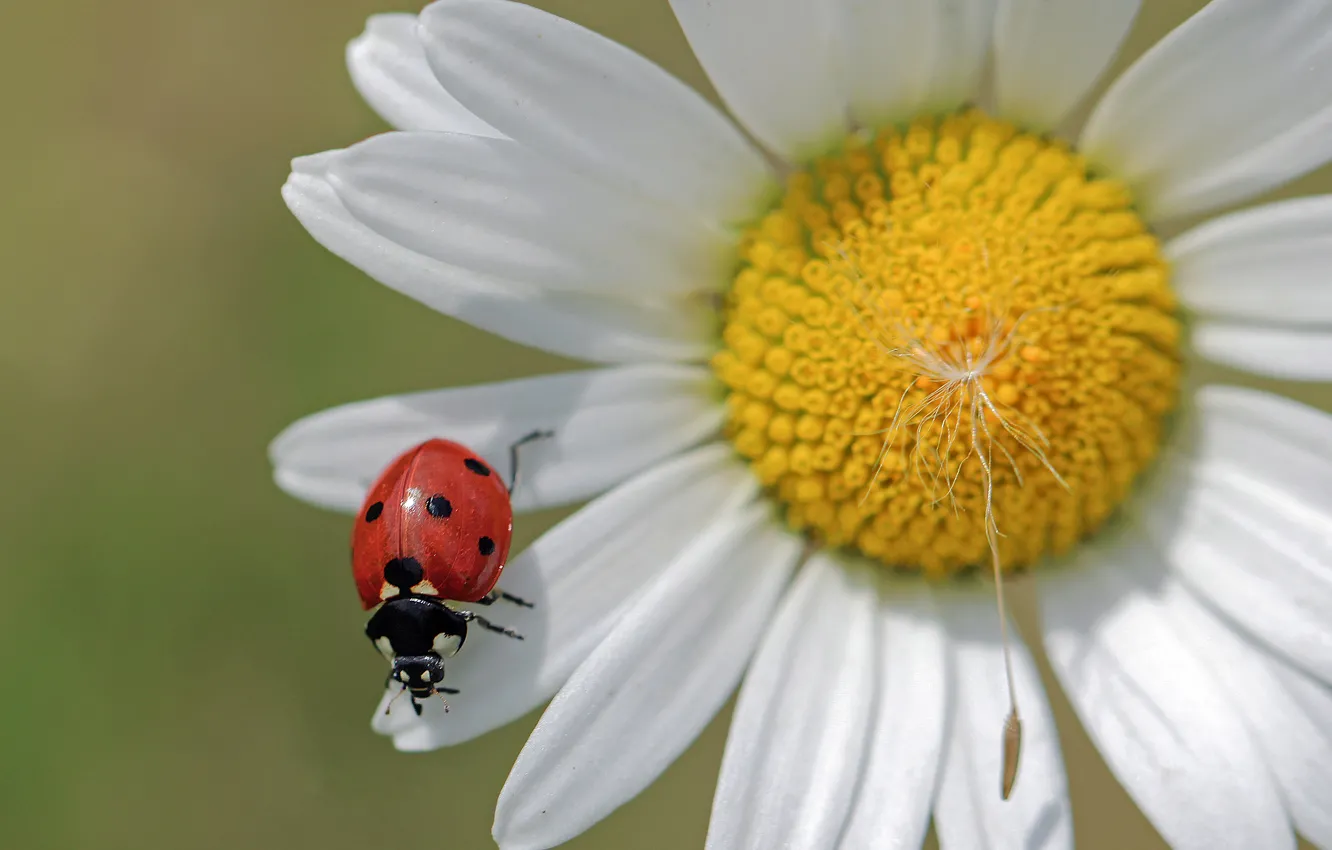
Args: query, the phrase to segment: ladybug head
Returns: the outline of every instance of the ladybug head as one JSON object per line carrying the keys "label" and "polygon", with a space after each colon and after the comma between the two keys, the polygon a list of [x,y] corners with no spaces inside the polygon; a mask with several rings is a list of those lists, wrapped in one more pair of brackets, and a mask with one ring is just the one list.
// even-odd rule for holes
{"label": "ladybug head", "polygon": [[437,693],[437,685],[443,680],[444,674],[443,662],[439,655],[432,652],[422,655],[395,656],[392,663],[391,678],[402,685],[416,699],[426,699]]}

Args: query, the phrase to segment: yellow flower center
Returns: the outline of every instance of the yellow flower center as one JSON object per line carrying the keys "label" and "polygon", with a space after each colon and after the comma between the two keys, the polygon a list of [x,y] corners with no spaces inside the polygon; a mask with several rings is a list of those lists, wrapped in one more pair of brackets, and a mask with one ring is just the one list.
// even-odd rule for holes
{"label": "yellow flower center", "polygon": [[995,553],[1005,571],[1028,565],[1044,554],[1063,552],[1104,523],[1158,450],[1165,415],[1178,397],[1180,327],[1159,242],[1146,230],[1123,183],[1089,176],[1085,160],[1065,146],[972,111],[848,138],[844,148],[790,177],[780,203],[742,236],[740,264],[725,306],[724,346],[711,363],[728,390],[728,436],[785,510],[789,524],[828,545],[852,547],[884,564],[937,577],[990,564]]}

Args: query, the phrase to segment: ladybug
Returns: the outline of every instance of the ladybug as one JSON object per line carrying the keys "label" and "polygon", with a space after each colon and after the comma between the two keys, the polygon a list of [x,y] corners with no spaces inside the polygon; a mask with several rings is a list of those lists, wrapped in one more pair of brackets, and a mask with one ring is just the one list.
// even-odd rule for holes
{"label": "ladybug", "polygon": [[352,533],[352,570],[364,609],[378,608],[365,626],[368,638],[392,664],[389,681],[401,684],[418,716],[423,711],[419,700],[458,691],[441,685],[444,674],[443,659],[456,654],[465,642],[469,622],[521,641],[522,636],[470,611],[453,608],[447,602],[490,605],[500,598],[524,607],[533,607],[529,602],[495,589],[510,548],[512,524],[511,492],[517,481],[519,447],[534,440],[550,436],[550,432],[536,431],[510,446],[511,480],[507,485],[484,460],[463,445],[444,439],[430,439],[396,457],[372,484]]}

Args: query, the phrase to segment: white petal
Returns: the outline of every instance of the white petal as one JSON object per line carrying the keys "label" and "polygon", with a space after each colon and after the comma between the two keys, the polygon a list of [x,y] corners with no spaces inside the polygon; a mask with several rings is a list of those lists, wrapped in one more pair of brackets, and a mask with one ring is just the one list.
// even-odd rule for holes
{"label": "white petal", "polygon": [[995,104],[997,113],[1032,130],[1049,130],[1056,125],[1081,101],[1113,60],[1137,13],[1141,0],[1063,0],[1054,4],[1043,0],[999,0],[993,44]]}
{"label": "white petal", "polygon": [[838,61],[835,10],[831,4],[796,0],[672,0],[671,5],[693,50],[730,112],[760,141],[787,160],[801,160],[823,152],[846,132],[846,104]]}
{"label": "white petal", "polygon": [[1196,423],[1191,423],[1178,445],[1182,456],[1211,464],[1220,463],[1289,496],[1311,510],[1324,515],[1332,514],[1332,489],[1326,485],[1332,478],[1332,415],[1284,397],[1259,390],[1232,386],[1210,385],[1195,393],[1190,405],[1196,413]]}
{"label": "white petal", "polygon": [[419,719],[401,699],[388,716],[382,712],[391,694],[386,694],[372,725],[379,733],[393,735],[395,746],[404,750],[427,750],[463,742],[518,718],[551,697],[610,630],[627,603],[653,581],[694,538],[680,533],[682,527],[700,535],[714,520],[753,499],[756,489],[753,476],[735,460],[728,447],[714,444],[654,468],[596,500],[548,532],[506,567],[500,587],[536,604],[531,610],[497,603],[485,615],[524,634],[525,641],[518,641],[477,629],[471,630],[462,651],[447,666],[445,683],[462,691],[449,699],[453,710],[446,714],[432,699]]}
{"label": "white petal", "polygon": [[1286,327],[1265,327],[1252,324],[1199,319],[1192,328],[1190,338],[1193,349],[1215,362],[1263,375],[1289,380],[1310,381],[1332,381],[1332,329],[1309,329]]}
{"label": "white petal", "polygon": [[1332,261],[1332,196],[1324,195],[1275,203],[1212,219],[1168,242],[1165,251],[1172,268],[1172,284],[1182,303],[1193,311],[1255,324],[1266,323],[1332,326],[1332,285],[1328,285]]}
{"label": "white petal", "polygon": [[[1173,497],[1143,510],[1143,519],[1177,575],[1196,592],[1264,642],[1325,681],[1332,682],[1332,516],[1299,500],[1296,495],[1244,471],[1233,462],[1209,456],[1192,461],[1186,482],[1174,490]],[[1208,439],[1207,424],[1201,438]]]}
{"label": "white petal", "polygon": [[882,596],[879,605],[879,693],[864,773],[839,844],[839,850],[876,850],[883,847],[919,848],[927,831],[948,714],[948,655],[939,617],[927,593],[893,589]]}
{"label": "white petal", "polygon": [[660,297],[716,289],[725,283],[734,252],[733,239],[672,208],[608,187],[570,171],[511,140],[443,133],[385,133],[343,150],[326,164],[326,178],[350,213],[374,232],[414,252],[487,276],[555,289],[632,296]]}
{"label": "white petal", "polygon": [[988,55],[995,0],[840,0],[847,81],[851,111],[859,125],[873,127],[904,122],[923,112],[947,112],[976,97]]}
{"label": "white petal", "polygon": [[641,56],[585,28],[535,8],[506,0],[443,0],[427,7],[420,18],[431,64],[442,83],[473,110],[521,144],[562,161],[572,169],[616,185],[625,186],[715,222],[748,221],[761,211],[756,206],[773,187],[773,176],[759,153],[723,115],[687,86]]}
{"label": "white petal", "polygon": [[511,340],[575,358],[604,362],[692,359],[704,357],[715,346],[710,334],[716,312],[703,300],[626,299],[551,291],[524,281],[502,280],[430,258],[376,233],[354,217],[338,197],[321,169],[338,151],[297,160],[281,194],[294,214],[321,245],[382,283],[434,309]]}
{"label": "white petal", "polygon": [[392,13],[370,16],[363,33],[347,45],[346,59],[353,83],[367,103],[392,126],[398,129],[455,132],[496,137],[503,135],[472,113],[445,90],[431,71],[416,31],[417,18],[410,14]]}
{"label": "white petal", "polygon": [[688,536],[694,541],[643,594],[630,604],[609,635],[571,677],[548,708],[516,761],[497,804],[494,837],[503,850],[537,850],[562,843],[581,833],[642,791],[688,747],[734,691],[800,552],[800,542],[772,523],[767,505],[719,517],[708,533]]}
{"label": "white petal", "polygon": [[1243,200],[1317,167],[1332,155],[1332,46],[1332,6],[1323,0],[1214,0],[1140,58],[1109,90],[1086,124],[1079,147],[1093,162],[1132,183],[1145,210],[1156,219],[1190,214]]}
{"label": "white petal", "polygon": [[1332,262],[1332,197],[1321,196],[1276,203],[1214,219],[1178,237],[1166,246],[1182,303],[1208,317],[1196,321],[1190,337],[1194,348],[1209,359],[1256,373],[1293,380],[1332,380],[1332,287],[1326,286],[1326,270]]}
{"label": "white petal", "polygon": [[1165,570],[1156,554],[1131,527],[1120,535],[1084,545],[1074,563],[1041,582],[1046,653],[1075,710],[1107,764],[1168,844],[1177,850],[1204,850],[1294,847],[1279,798],[1254,744],[1205,666],[1185,646],[1151,589]]}
{"label": "white petal", "polygon": [[589,370],[376,399],[328,409],[294,423],[274,440],[269,450],[278,484],[295,496],[329,508],[350,512],[358,510],[368,487],[395,456],[424,440],[439,436],[467,445],[509,478],[509,446],[533,430],[554,430],[554,435],[521,449],[522,479],[514,493],[515,510],[537,509],[579,501],[613,486],[629,476],[700,441],[718,429],[725,411],[712,395],[712,380],[705,368],[660,364]]}
{"label": "white petal", "polygon": [[876,593],[865,578],[822,554],[813,557],[795,581],[774,618],[742,686],[724,754],[706,845],[709,850],[832,848],[835,844],[859,778],[875,695],[877,668],[875,640]]}
{"label": "white petal", "polygon": [[[1283,795],[1286,806],[1298,831],[1321,847],[1332,846],[1332,690],[1312,682],[1256,648],[1204,608],[1192,595],[1173,585],[1167,588],[1165,597],[1173,618],[1192,648],[1205,662],[1245,721]],[[1299,699],[1288,684],[1298,691]]]}
{"label": "white petal", "polygon": [[951,687],[952,723],[941,773],[935,816],[941,847],[945,850],[1005,850],[1016,848],[1048,850],[1073,847],[1070,806],[1057,731],[1037,669],[1021,638],[1011,629],[1008,636],[1022,729],[1019,769],[1010,799],[1001,799],[1004,723],[1010,707],[999,623],[992,596],[965,590],[939,592],[937,601],[947,629],[951,653]]}
{"label": "white petal", "polygon": [[1197,446],[1205,458],[1221,460],[1241,468],[1245,473],[1289,492],[1309,507],[1325,514],[1332,513],[1332,489],[1327,486],[1332,479],[1332,415],[1292,400],[1270,393],[1247,388],[1212,385],[1199,391],[1193,401],[1203,430]]}
{"label": "white petal", "polygon": [[[1332,787],[1332,778],[1328,778],[1328,769],[1332,762],[1326,755],[1332,738],[1332,690],[1325,685],[1284,664],[1277,664],[1273,670],[1286,692],[1297,704],[1303,716],[1321,735],[1323,744],[1315,749],[1296,753],[1292,760],[1299,759],[1299,764],[1284,764],[1277,769],[1290,772],[1316,770],[1322,778],[1297,792],[1292,789],[1287,804],[1291,809],[1298,830],[1314,845],[1325,850],[1332,847],[1332,807],[1327,796]],[[1306,759],[1311,756],[1318,761],[1313,765],[1308,764]],[[1282,757],[1274,753],[1268,757],[1271,762]]]}

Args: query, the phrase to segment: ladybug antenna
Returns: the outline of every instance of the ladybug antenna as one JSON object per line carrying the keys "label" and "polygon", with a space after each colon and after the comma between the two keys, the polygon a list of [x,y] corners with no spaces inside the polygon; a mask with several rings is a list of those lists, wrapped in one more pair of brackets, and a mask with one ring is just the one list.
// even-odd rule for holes
{"label": "ladybug antenna", "polygon": [[436,689],[435,693],[440,699],[443,704],[445,713],[447,713],[450,711],[450,707],[443,693],[437,690]]}
{"label": "ladybug antenna", "polygon": [[386,706],[384,714],[387,715],[391,712],[391,709],[394,704],[407,690],[405,683],[399,692],[397,692]]}

